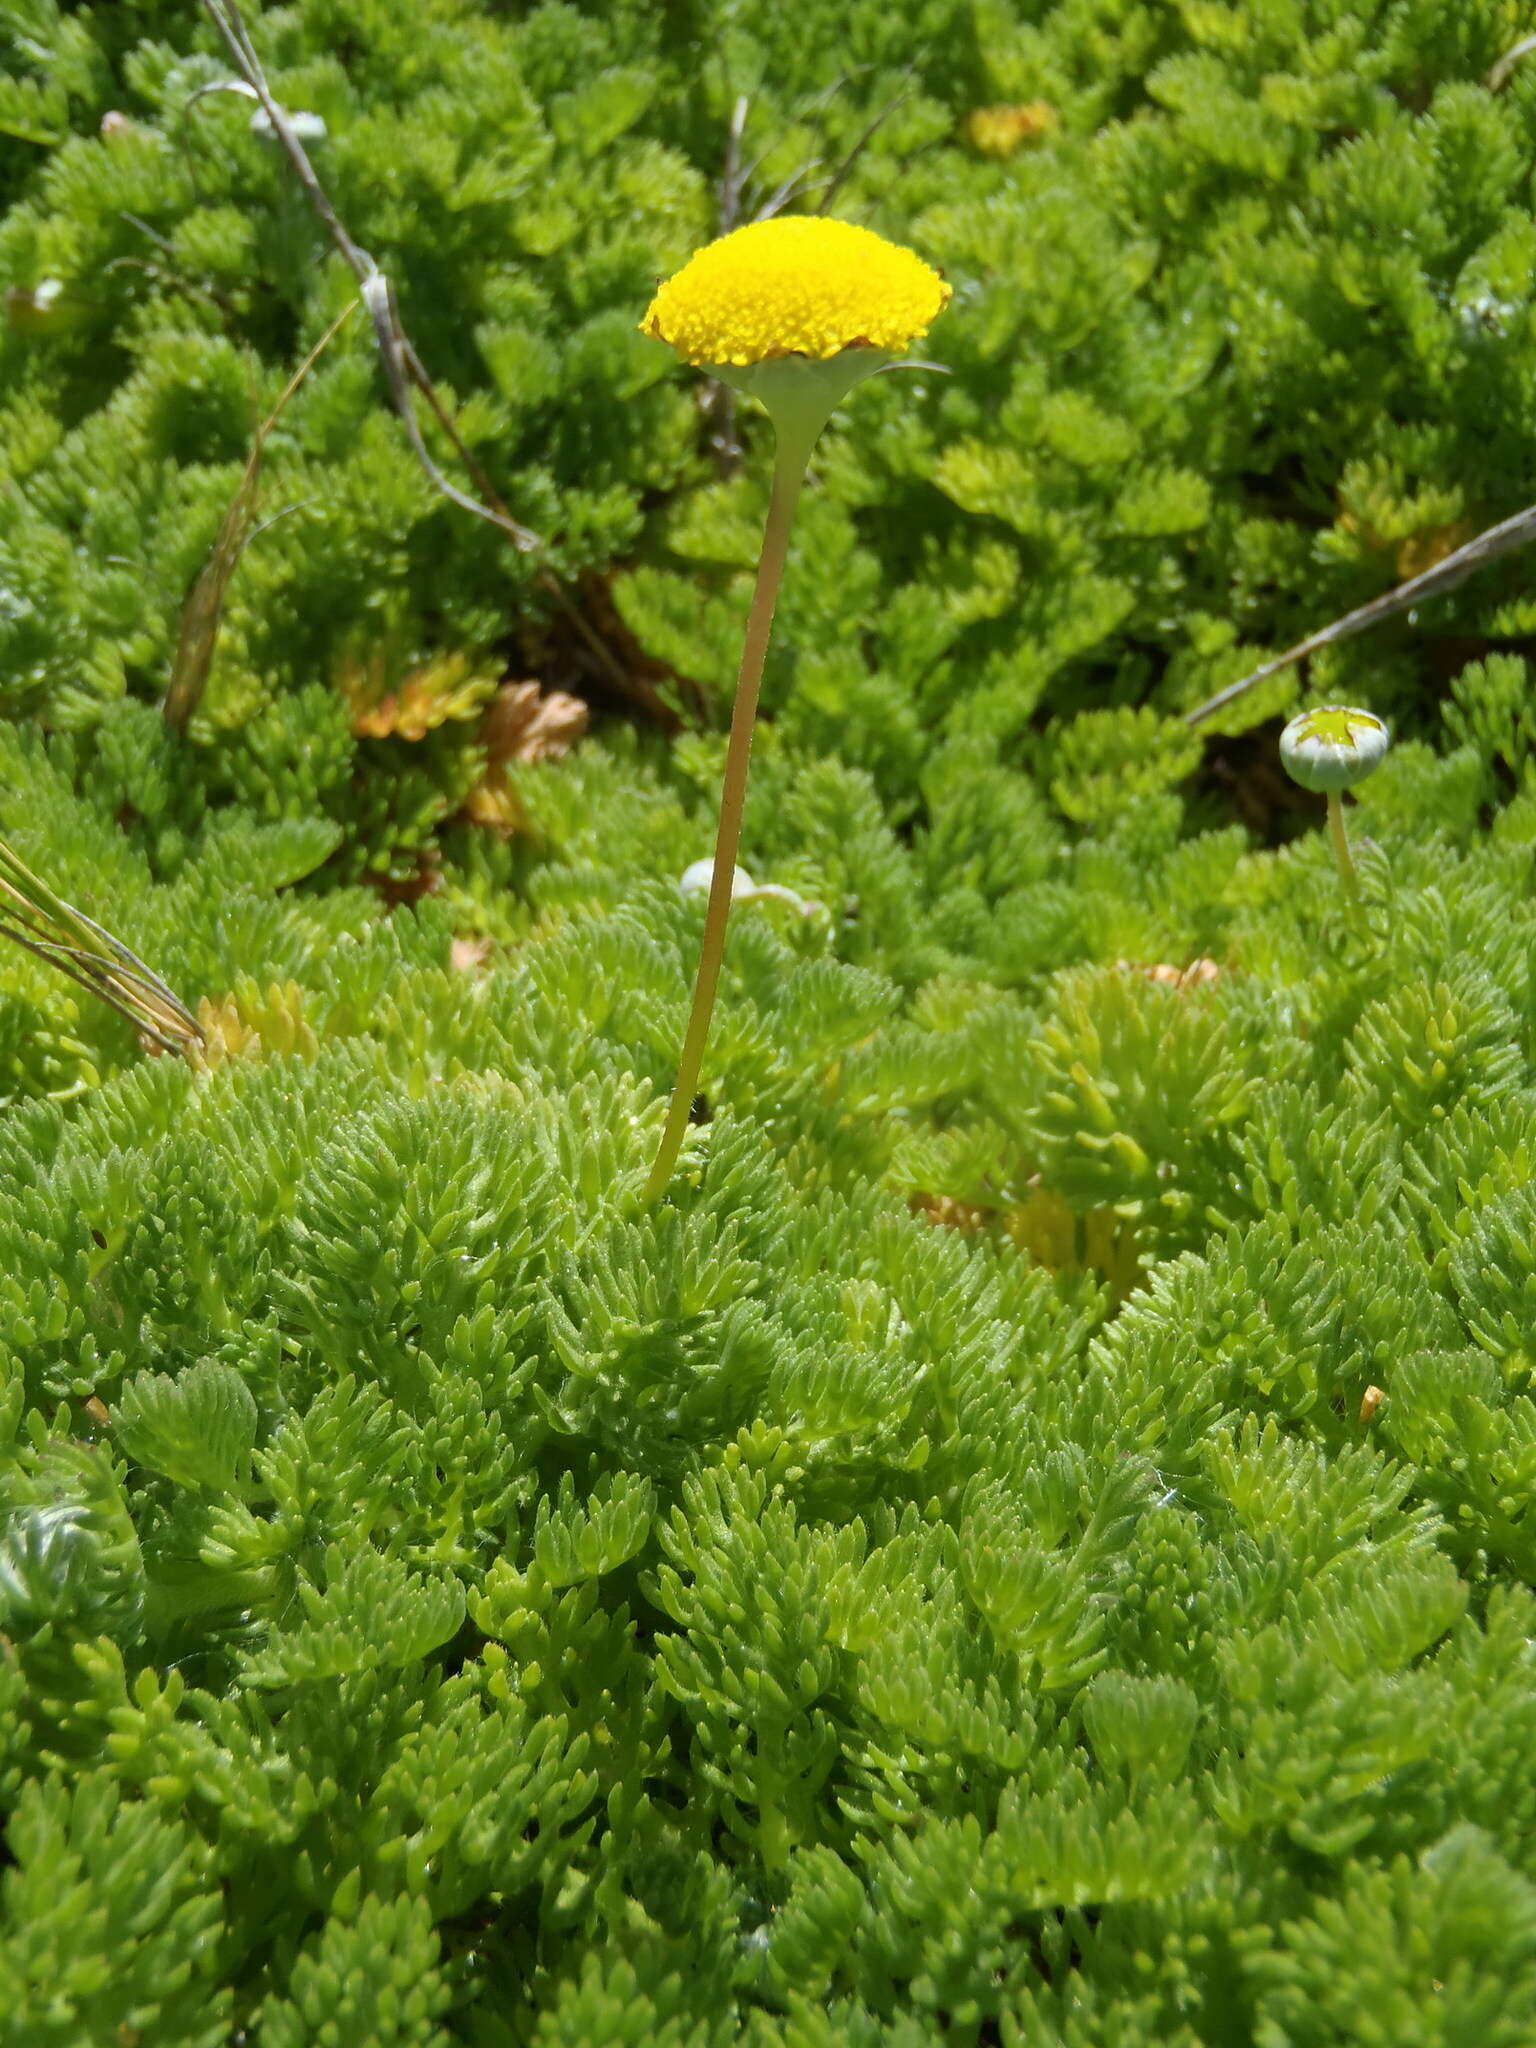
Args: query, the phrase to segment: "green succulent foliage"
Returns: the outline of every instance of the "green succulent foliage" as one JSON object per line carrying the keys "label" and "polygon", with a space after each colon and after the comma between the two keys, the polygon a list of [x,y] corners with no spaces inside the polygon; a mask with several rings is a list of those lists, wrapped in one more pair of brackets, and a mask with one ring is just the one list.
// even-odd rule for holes
{"label": "green succulent foliage", "polygon": [[222,1493],[239,1492],[249,1481],[251,1451],[258,1424],[258,1408],[244,1380],[235,1369],[210,1359],[200,1361],[175,1377],[142,1372],[124,1386],[118,1411],[118,1440],[131,1458],[182,1486]]}
{"label": "green succulent foliage", "polygon": [[[761,426],[635,331],[650,290],[692,247],[791,190],[911,242],[949,275],[956,303],[923,345],[946,370],[875,379],[846,406],[821,449],[764,697],[791,744],[859,766],[893,806],[915,805],[935,746],[961,740],[1008,764],[1045,749],[1050,797],[1076,825],[1106,826],[1131,794],[1172,789],[1195,762],[1176,715],[1271,652],[1523,504],[1535,245],[1522,188],[1536,108],[1520,70],[1497,92],[1487,75],[1523,25],[1509,0],[1334,12],[1323,30],[1285,7],[1144,12],[929,1],[900,24],[817,0],[787,29],[709,0],[674,8],[430,4],[406,18],[372,0],[307,0],[252,15],[252,33],[280,100],[320,121],[313,160],[350,230],[393,279],[407,326],[490,485],[543,544],[526,554],[431,490],[387,405],[365,319],[347,325],[266,442],[259,530],[233,571],[187,776],[261,806],[276,763],[314,775],[306,811],[336,820],[350,870],[410,880],[484,766],[470,726],[358,743],[336,693],[359,660],[382,689],[447,653],[579,683],[597,672],[571,605],[610,643],[604,686],[640,652],[691,724],[723,717],[766,480]],[[188,592],[236,492],[257,424],[352,289],[247,97],[223,92],[229,62],[199,9],[149,0],[67,11],[50,0],[13,0],[2,15],[0,461],[21,486],[0,509],[0,706],[91,735],[116,703],[163,693]],[[1322,663],[1332,694],[1370,697],[1411,739],[1438,694],[1437,644],[1527,630],[1515,562]],[[1457,729],[1497,775],[1523,772],[1519,715],[1496,653]],[[1044,108],[1019,146],[997,155],[972,115]],[[1243,726],[1286,699],[1282,681],[1227,714]]]}
{"label": "green succulent foliage", "polygon": [[[614,732],[510,779],[524,829],[446,837],[440,893],[398,909],[304,864],[324,790],[314,762],[276,754],[267,795],[200,808],[152,712],[116,706],[95,743],[10,728],[8,826],[205,1009],[200,1061],[146,1058],[39,962],[11,949],[4,985],[42,1024],[69,1015],[91,1072],[60,1088],[31,1070],[0,1126],[0,1794],[10,1817],[0,1979],[35,2040],[106,2038],[128,2012],[147,2034],[481,2042],[1333,2041],[1415,2024],[1433,1995],[1512,2043],[1527,2032],[1536,1718],[1529,1196],[1536,1146],[1530,889],[1507,681],[1483,667],[1453,689],[1424,811],[1404,818],[1401,791],[1355,805],[1365,915],[1347,917],[1321,829],[1269,848],[1131,776],[1116,814],[1077,837],[1042,779],[958,737],[926,764],[921,813],[892,813],[868,770],[766,736],[743,861],[790,894],[738,907],[700,1123],[668,1200],[642,1205],[700,925],[675,877],[707,848],[716,747]],[[1477,819],[1437,766],[1478,762]],[[1339,1963],[1354,1929],[1369,1933],[1365,1991]]]}
{"label": "green succulent foliage", "polygon": [[412,2048],[438,2048],[449,2039],[437,2022],[451,2001],[451,1990],[438,1966],[440,1945],[425,1901],[406,1897],[388,1901],[369,1896],[351,1913],[330,1919],[294,1965],[290,1998],[269,2000],[258,2020],[263,2038],[293,2048],[312,2042],[334,2048],[359,2038]]}
{"label": "green succulent foliage", "polygon": [[[1536,1866],[1536,1440],[1532,697],[1517,563],[1317,662],[1309,683],[1391,716],[1399,744],[1350,808],[1364,903],[1349,916],[1316,807],[1254,766],[1288,682],[1244,701],[1206,751],[1179,714],[1259,658],[1521,504],[1529,469],[1531,76],[1485,81],[1529,25],[1512,6],[1281,7],[649,7],[314,0],[247,14],[281,100],[324,120],[314,159],[350,227],[395,280],[407,326],[498,493],[546,542],[526,557],[431,493],[404,446],[354,317],[267,438],[258,532],[232,575],[209,686],[186,734],[160,715],[184,600],[238,488],[256,425],[351,290],[242,97],[199,11],[162,0],[0,3],[0,600],[0,833],[201,1012],[197,1059],[147,1058],[122,1019],[15,946],[0,956],[0,2004],[22,2044],[223,2041],[921,2048],[942,2041],[1175,2048],[1529,2039]],[[667,1200],[643,1204],[702,919],[676,879],[709,849],[724,714],[765,490],[760,430],[633,332],[654,280],[718,227],[726,137],[743,96],[741,218],[817,158],[838,205],[940,261],[957,289],[925,370],[863,386],[820,450],[770,664],[741,860],[780,893],[737,908],[696,1124]],[[684,728],[611,718],[569,758],[498,771],[516,829],[493,835],[462,814],[488,763],[477,718],[375,731],[358,704],[453,675],[586,679],[560,589]],[[1040,102],[1034,139],[993,157],[971,113]]]}
{"label": "green succulent foliage", "polygon": [[18,2039],[39,2043],[110,2042],[123,2027],[210,2047],[228,2036],[232,1994],[217,1978],[217,1956],[224,1929],[212,1850],[198,1832],[151,1803],[128,1798],[108,1776],[75,1782],[54,1774],[24,1787],[7,1827],[8,1864],[3,1883],[5,1920],[11,1932],[0,1968],[8,2015]]}

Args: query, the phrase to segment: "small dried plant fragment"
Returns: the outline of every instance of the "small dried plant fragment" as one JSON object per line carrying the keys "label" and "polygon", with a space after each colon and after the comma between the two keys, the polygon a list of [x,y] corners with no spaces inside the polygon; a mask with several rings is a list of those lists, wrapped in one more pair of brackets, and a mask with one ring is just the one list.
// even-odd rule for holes
{"label": "small dried plant fragment", "polygon": [[147,1049],[193,1055],[204,1037],[201,1026],[165,982],[114,936],[51,889],[0,840],[0,934],[43,959],[129,1018]]}
{"label": "small dried plant fragment", "polygon": [[1000,160],[1010,158],[1021,146],[1045,142],[1060,130],[1060,116],[1050,103],[1039,100],[1028,103],[994,105],[973,110],[965,124],[965,133],[973,148],[982,156]]}
{"label": "small dried plant fragment", "polygon": [[590,712],[584,701],[558,689],[545,690],[535,680],[504,683],[486,709],[477,736],[486,758],[485,774],[465,799],[465,816],[494,831],[509,834],[522,829],[525,819],[516,792],[506,775],[507,767],[557,760],[569,754],[588,729]]}

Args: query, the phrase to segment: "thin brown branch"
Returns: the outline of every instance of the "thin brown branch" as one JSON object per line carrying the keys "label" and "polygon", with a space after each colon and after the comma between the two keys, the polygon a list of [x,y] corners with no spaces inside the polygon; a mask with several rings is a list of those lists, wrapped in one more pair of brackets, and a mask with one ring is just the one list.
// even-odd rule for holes
{"label": "thin brown branch", "polygon": [[[501,528],[521,552],[533,552],[542,548],[541,538],[509,516],[459,490],[446,478],[425,445],[411,397],[412,377],[408,364],[415,355],[400,323],[393,287],[383,272],[375,270],[361,283],[361,295],[373,325],[378,352],[392,399],[419,465],[438,491],[462,509]],[[433,392],[432,407],[440,421],[448,416]],[[456,433],[451,437],[462,454],[463,445]]]}
{"label": "thin brown branch", "polygon": [[812,174],[822,168],[824,160],[820,158],[810,158],[784,180],[758,209],[754,217],[757,222],[775,218],[791,200],[799,198],[813,180]]}
{"label": "thin brown branch", "polygon": [[[501,529],[521,552],[542,556],[546,545],[540,536],[514,518],[464,441],[401,323],[393,289],[371,255],[349,234],[322,186],[300,138],[273,95],[236,0],[200,0],[241,75],[240,85],[217,89],[239,89],[258,99],[311,205],[337,249],[357,277],[393,406],[401,419],[414,455],[434,487],[454,504]],[[537,585],[572,626],[610,685],[637,702],[648,704],[648,692],[639,688],[591,626],[546,560],[540,560],[536,572]],[[411,393],[418,390],[482,496],[478,500],[457,489],[443,474],[422,438]]]}
{"label": "thin brown branch", "polygon": [[286,407],[357,305],[355,299],[342,311],[296,370],[266,418],[259,423],[238,489],[226,513],[214,543],[183,608],[177,648],[162,709],[167,725],[183,731],[201,699],[212,665],[228,587],[245,548],[272,519],[259,526],[253,523],[266,440]]}
{"label": "thin brown branch", "polygon": [[740,94],[735,98],[728,127],[724,162],[718,186],[718,233],[723,236],[734,228],[739,216],[744,177],[741,149],[742,140],[751,102],[748,95]]}
{"label": "thin brown branch", "polygon": [[[259,101],[307,199],[338,252],[354,272],[374,328],[379,355],[392,400],[420,466],[436,489],[459,507],[501,528],[522,552],[541,548],[540,538],[507,514],[461,492],[444,476],[427,449],[416,417],[407,362],[415,354],[400,322],[393,289],[371,255],[354,240],[339,217],[287,115],[273,95],[236,0],[201,0],[202,9],[214,26],[245,83]],[[433,396],[433,409],[441,420],[446,415]],[[462,445],[456,434],[452,438],[462,454]]]}
{"label": "thin brown branch", "polygon": [[309,203],[326,228],[332,241],[361,283],[375,273],[377,267],[371,257],[350,236],[336,212],[283,108],[275,100],[244,23],[237,0],[200,0],[204,10],[216,29],[243,79],[257,97],[304,190]]}
{"label": "thin brown branch", "polygon": [[[837,75],[824,86],[804,97],[790,109],[786,118],[790,126],[809,121],[837,97],[852,79],[863,75],[876,67],[864,63]],[[779,145],[780,136],[776,138],[748,164],[740,176],[743,189],[752,184],[768,158]]]}
{"label": "thin brown branch", "polygon": [[831,207],[864,151],[887,119],[909,95],[908,84],[916,67],[914,62],[905,69],[902,87],[872,118],[855,142],[838,170],[829,182],[819,201],[817,211],[825,214]]}
{"label": "thin brown branch", "polygon": [[1536,507],[1530,507],[1478,535],[1425,572],[1329,624],[1211,697],[1184,717],[1187,724],[1196,725],[1259,684],[1309,656],[1456,587],[1481,568],[1536,539]]}
{"label": "thin brown branch", "polygon": [[1536,34],[1524,38],[1503,55],[1491,69],[1486,80],[1486,89],[1491,93],[1499,92],[1522,60],[1536,48]]}

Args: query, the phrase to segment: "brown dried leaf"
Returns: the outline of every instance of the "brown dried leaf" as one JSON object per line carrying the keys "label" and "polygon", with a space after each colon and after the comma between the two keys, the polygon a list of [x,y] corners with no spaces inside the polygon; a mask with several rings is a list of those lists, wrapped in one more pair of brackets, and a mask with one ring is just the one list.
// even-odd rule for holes
{"label": "brown dried leaf", "polygon": [[909,1203],[912,1212],[938,1227],[954,1228],[971,1234],[984,1227],[990,1219],[992,1212],[949,1196],[924,1193],[911,1195]]}
{"label": "brown dried leaf", "polygon": [[485,965],[493,948],[490,938],[458,936],[453,939],[450,950],[450,966],[453,971],[464,973],[479,972]]}
{"label": "brown dried leaf", "polygon": [[481,723],[479,737],[487,757],[486,774],[465,799],[464,814],[473,822],[508,836],[526,827],[526,816],[504,772],[510,764],[532,764],[564,757],[589,728],[589,709],[583,701],[561,690],[544,691],[535,680],[503,684]]}
{"label": "brown dried leaf", "polygon": [[490,768],[497,769],[511,762],[527,764],[564,757],[588,730],[589,711],[584,701],[558,689],[545,692],[535,680],[503,684],[481,723],[480,736]]}
{"label": "brown dried leaf", "polygon": [[182,612],[177,647],[161,712],[172,729],[183,730],[201,699],[212,665],[228,586],[251,534],[266,438],[313,367],[355,309],[355,301],[342,312],[303,361],[265,419],[257,427],[242,478],[221,525],[212,550],[194,582]]}

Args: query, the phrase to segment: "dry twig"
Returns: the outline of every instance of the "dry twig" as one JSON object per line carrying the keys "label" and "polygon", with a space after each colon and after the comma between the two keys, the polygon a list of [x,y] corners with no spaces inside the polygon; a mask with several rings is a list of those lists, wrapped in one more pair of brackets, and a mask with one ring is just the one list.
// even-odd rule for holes
{"label": "dry twig", "polygon": [[242,478],[208,557],[183,608],[177,648],[161,713],[170,727],[183,730],[201,698],[211,667],[228,584],[247,544],[283,514],[276,514],[257,525],[252,524],[266,439],[301,384],[358,303],[354,300],[334,321],[291,378],[268,416],[258,426]]}
{"label": "dry twig", "polygon": [[[381,364],[394,408],[400,417],[416,459],[436,490],[462,509],[498,527],[521,552],[542,556],[546,546],[540,536],[514,518],[461,438],[402,325],[392,286],[369,252],[354,240],[337,214],[290,119],[274,97],[244,21],[238,0],[199,0],[240,74],[239,89],[257,98],[307,198],[339,254],[354,272],[373,326]],[[536,574],[539,585],[574,628],[609,682],[630,698],[643,695],[590,626],[546,561],[540,560]],[[412,398],[413,387],[423,396],[452,447],[481,492],[480,500],[458,489],[444,475],[424,443]]]}
{"label": "dry twig", "polygon": [[1536,507],[1530,507],[1474,537],[1428,570],[1329,624],[1211,697],[1184,717],[1186,724],[1197,725],[1257,685],[1312,654],[1454,588],[1482,567],[1536,540]]}
{"label": "dry twig", "polygon": [[1524,38],[1503,55],[1491,69],[1486,80],[1486,88],[1491,93],[1499,92],[1522,60],[1536,48],[1536,34]]}
{"label": "dry twig", "polygon": [[21,861],[8,844],[0,839],[0,934],[50,964],[131,1019],[144,1038],[162,1050],[188,1052],[203,1039],[197,1022],[164,981],[100,925],[59,896]]}

